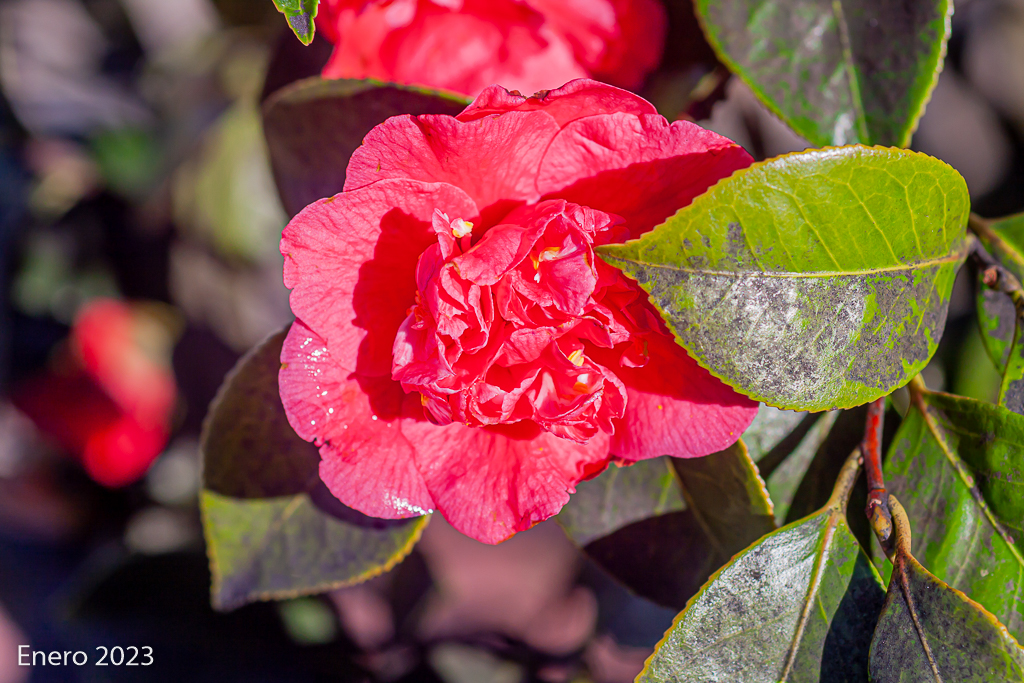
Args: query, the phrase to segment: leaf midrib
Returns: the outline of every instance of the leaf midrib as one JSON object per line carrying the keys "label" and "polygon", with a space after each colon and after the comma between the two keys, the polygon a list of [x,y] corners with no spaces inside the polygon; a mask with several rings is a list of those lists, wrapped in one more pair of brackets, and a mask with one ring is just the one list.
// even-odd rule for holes
{"label": "leaf midrib", "polygon": [[841,512],[831,508],[826,526],[816,547],[816,558],[806,597],[803,604],[795,633],[792,637],[785,665],[780,677],[780,683],[787,681],[795,665],[796,656],[803,638],[806,625],[810,617],[811,609],[818,595],[826,561],[838,524]]}
{"label": "leaf midrib", "polygon": [[832,12],[836,19],[850,94],[852,105],[854,109],[857,123],[857,131],[861,141],[871,140],[871,136],[867,126],[867,121],[858,79],[849,30],[841,0],[832,0]]}
{"label": "leaf midrib", "polygon": [[902,593],[917,636],[930,666],[936,683],[943,683],[943,681],[926,635],[918,619],[917,611],[909,584],[907,564],[909,558],[905,556],[898,559],[896,568],[898,584]]}
{"label": "leaf midrib", "polygon": [[911,272],[961,261],[962,255],[959,250],[945,256],[913,263],[869,269],[855,269],[843,271],[815,271],[811,272],[736,270],[718,270],[685,268],[668,264],[646,262],[632,258],[603,253],[602,258],[628,263],[647,268],[655,268],[694,275],[732,277],[747,277],[773,279],[807,279],[863,276],[890,273]]}

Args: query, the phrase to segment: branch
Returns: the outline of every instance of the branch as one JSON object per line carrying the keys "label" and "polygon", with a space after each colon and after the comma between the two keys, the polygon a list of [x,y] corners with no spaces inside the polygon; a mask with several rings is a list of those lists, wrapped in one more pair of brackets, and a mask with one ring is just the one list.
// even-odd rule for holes
{"label": "branch", "polygon": [[885,398],[882,397],[869,404],[864,437],[860,448],[863,458],[868,487],[868,498],[865,512],[872,528],[884,550],[888,556],[891,550],[892,520],[882,469],[882,456],[881,451],[885,404]]}
{"label": "branch", "polygon": [[1015,275],[1008,270],[990,253],[989,249],[998,252],[1005,250],[1004,240],[989,227],[989,222],[972,213],[968,221],[968,229],[979,238],[972,243],[970,255],[982,274],[983,283],[990,289],[1008,294],[1013,302],[1017,313],[1018,322],[1024,322],[1024,288]]}

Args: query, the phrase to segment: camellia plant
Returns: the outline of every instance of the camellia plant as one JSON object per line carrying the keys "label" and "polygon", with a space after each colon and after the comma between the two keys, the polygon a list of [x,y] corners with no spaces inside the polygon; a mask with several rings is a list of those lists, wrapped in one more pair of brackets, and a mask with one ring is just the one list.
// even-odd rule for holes
{"label": "camellia plant", "polygon": [[[253,349],[226,379],[205,424],[203,509],[216,607],[325,591],[380,575],[403,561],[433,514],[479,542],[496,543],[553,516],[591,558],[635,592],[680,611],[638,681],[1024,681],[1024,339],[1024,217],[985,220],[972,214],[965,180],[946,163],[906,148],[942,66],[953,7],[945,0],[844,3],[699,0],[694,9],[720,61],[813,148],[756,163],[740,146],[687,120],[667,121],[646,99],[615,86],[636,87],[660,55],[665,16],[655,2],[541,2],[274,0],[305,43],[318,25],[337,44],[323,75],[286,86],[264,104],[264,127],[282,202],[293,216],[280,241],[295,322]],[[954,280],[966,261],[977,274],[979,323],[988,353],[1003,378],[997,402],[987,402],[933,391],[921,379],[943,333]],[[544,83],[565,73],[572,79],[529,97],[474,78]],[[581,20],[600,5],[608,22]]]}

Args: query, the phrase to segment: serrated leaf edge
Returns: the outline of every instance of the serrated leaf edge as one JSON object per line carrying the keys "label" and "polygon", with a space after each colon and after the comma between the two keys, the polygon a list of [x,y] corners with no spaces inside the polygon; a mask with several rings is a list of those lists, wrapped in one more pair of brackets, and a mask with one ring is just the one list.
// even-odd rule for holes
{"label": "serrated leaf edge", "polygon": [[[895,559],[901,563],[910,564],[941,588],[947,590],[976,610],[1003,636],[1019,649],[1020,664],[1024,667],[1024,651],[1016,639],[995,615],[961,591],[943,581],[926,569],[911,553],[911,534],[909,520],[904,509],[896,497],[890,494],[889,503],[892,514],[897,544]],[[899,587],[909,609],[916,633],[925,651],[937,683],[944,683],[923,630],[918,620],[905,569],[900,572],[894,560],[893,579],[899,571]]]}
{"label": "serrated leaf edge", "polygon": [[[308,587],[271,591],[250,591],[240,598],[227,602],[221,601],[221,593],[223,589],[223,576],[219,568],[219,561],[216,546],[213,542],[212,525],[208,516],[208,500],[213,497],[231,501],[241,500],[204,489],[200,497],[200,508],[211,573],[211,603],[217,611],[230,611],[250,602],[261,601],[282,600],[318,594],[359,584],[390,571],[408,556],[419,541],[432,515],[425,515],[414,519],[409,523],[415,527],[408,541],[384,563],[348,579],[319,583]],[[287,520],[291,510],[302,502],[302,497],[309,498],[308,492],[284,497],[294,499],[274,522],[281,524]]]}

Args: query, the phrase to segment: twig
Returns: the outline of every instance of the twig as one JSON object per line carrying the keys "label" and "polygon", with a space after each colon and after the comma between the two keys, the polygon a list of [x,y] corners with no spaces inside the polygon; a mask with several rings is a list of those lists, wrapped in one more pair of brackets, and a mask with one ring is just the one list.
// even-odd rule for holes
{"label": "twig", "polygon": [[869,404],[864,436],[861,447],[868,487],[867,505],[865,511],[870,524],[884,550],[889,554],[891,549],[892,517],[888,503],[888,496],[882,471],[882,458],[881,451],[885,404],[884,396]]}
{"label": "twig", "polygon": [[968,222],[968,228],[977,238],[971,246],[970,255],[982,274],[982,281],[990,289],[1008,294],[1016,309],[1018,322],[1024,322],[1024,289],[1017,277],[992,256],[989,250],[1006,253],[1007,247],[1001,237],[991,230],[987,221],[971,213]]}

